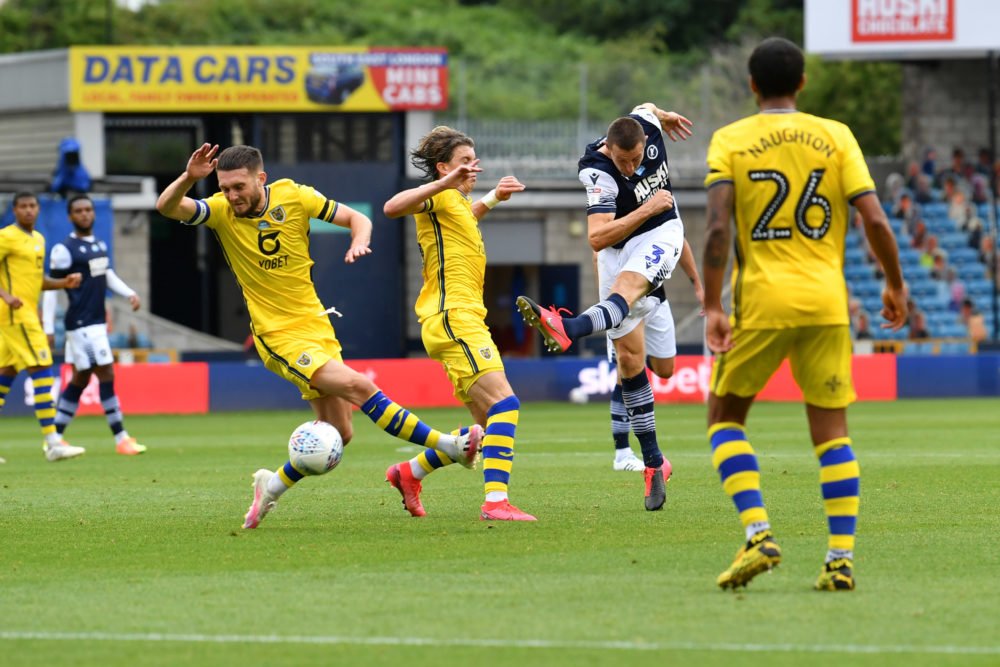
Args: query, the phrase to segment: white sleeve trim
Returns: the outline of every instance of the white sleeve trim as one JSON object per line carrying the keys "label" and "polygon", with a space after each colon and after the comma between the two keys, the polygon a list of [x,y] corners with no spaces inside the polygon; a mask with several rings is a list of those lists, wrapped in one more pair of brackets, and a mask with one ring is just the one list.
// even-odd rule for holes
{"label": "white sleeve trim", "polygon": [[55,332],[55,318],[57,307],[57,290],[45,290],[42,296],[42,324],[45,335],[53,335]]}
{"label": "white sleeve trim", "polygon": [[587,191],[587,205],[588,213],[613,212],[617,210],[616,199],[619,191],[615,179],[608,173],[598,169],[588,167],[581,170],[578,176],[580,181],[585,187]]}
{"label": "white sleeve trim", "polygon": [[108,268],[105,275],[107,280],[107,285],[110,290],[116,294],[127,298],[136,294],[136,292],[132,289],[115,273],[113,269]]}
{"label": "white sleeve trim", "polygon": [[50,270],[62,270],[69,269],[72,264],[72,257],[68,248],[63,243],[58,243],[52,247],[50,255]]}

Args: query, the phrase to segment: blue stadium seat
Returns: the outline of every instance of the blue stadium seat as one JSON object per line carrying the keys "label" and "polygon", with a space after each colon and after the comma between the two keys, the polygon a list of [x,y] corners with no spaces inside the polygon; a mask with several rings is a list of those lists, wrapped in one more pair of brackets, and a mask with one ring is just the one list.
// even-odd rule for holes
{"label": "blue stadium seat", "polygon": [[865,252],[860,248],[847,248],[845,251],[845,265],[859,265],[865,263]]}
{"label": "blue stadium seat", "polygon": [[864,264],[860,265],[853,265],[845,266],[844,271],[845,277],[849,282],[852,281],[872,279],[874,277],[873,272],[873,267],[868,264]]}
{"label": "blue stadium seat", "polygon": [[[883,306],[882,301],[880,296],[875,296],[862,299],[863,308],[871,313],[880,313],[881,309]],[[874,322],[875,318],[870,320]]]}
{"label": "blue stadium seat", "polygon": [[992,293],[975,295],[971,297],[975,304],[977,309],[984,313],[993,309]]}
{"label": "blue stadium seat", "polygon": [[933,351],[933,347],[931,343],[915,342],[908,342],[903,349],[903,354],[908,356],[913,355],[922,355],[931,354]]}
{"label": "blue stadium seat", "polygon": [[964,338],[968,336],[968,331],[964,324],[963,324],[957,322],[952,324],[942,326],[940,329],[939,336],[947,338]]}
{"label": "blue stadium seat", "polygon": [[901,232],[896,234],[897,248],[904,248],[911,247],[912,242],[912,238],[907,233]]}
{"label": "blue stadium seat", "polygon": [[939,294],[918,299],[917,305],[923,310],[927,312],[941,312],[948,311],[949,307],[949,300]]}
{"label": "blue stadium seat", "polygon": [[969,247],[969,240],[967,235],[963,232],[951,232],[938,235],[938,242],[940,247],[950,252],[958,248],[964,248]]}
{"label": "blue stadium seat", "polygon": [[967,281],[965,282],[966,292],[969,296],[976,297],[982,295],[992,295],[993,291],[993,286],[991,282],[984,278]]}
{"label": "blue stadium seat", "polygon": [[848,232],[845,237],[845,248],[856,248],[861,247],[862,243],[859,234],[852,232]]}
{"label": "blue stadium seat", "polygon": [[891,228],[894,234],[898,235],[902,232],[904,225],[903,219],[899,218],[894,218],[890,217],[888,221]]}
{"label": "blue stadium seat", "polygon": [[930,233],[939,237],[954,233],[958,233],[958,228],[955,222],[947,218],[938,218],[934,219],[926,220],[928,230]]}
{"label": "blue stadium seat", "polygon": [[128,343],[127,336],[123,333],[119,332],[115,332],[108,335],[109,341],[112,348],[124,348],[128,347]]}
{"label": "blue stadium seat", "polygon": [[976,280],[984,278],[985,274],[985,265],[977,261],[977,262],[965,264],[957,267],[957,277],[964,282],[972,280]]}
{"label": "blue stadium seat", "polygon": [[940,347],[940,354],[945,355],[965,355],[970,353],[970,347],[968,343],[963,343],[954,342],[950,343],[943,343]]}
{"label": "blue stadium seat", "polygon": [[957,266],[979,262],[979,255],[977,251],[969,247],[962,248],[957,248],[949,252],[949,262],[954,265]]}
{"label": "blue stadium seat", "polygon": [[948,204],[944,202],[930,202],[922,205],[921,210],[925,219],[946,218],[948,211]]}
{"label": "blue stadium seat", "polygon": [[871,279],[851,282],[851,290],[854,295],[863,300],[872,297],[880,297],[882,292],[882,284],[873,278]]}
{"label": "blue stadium seat", "polygon": [[937,282],[929,279],[927,280],[920,280],[910,283],[910,294],[916,299],[933,296],[937,296],[939,293],[939,286]]}
{"label": "blue stadium seat", "polygon": [[902,248],[899,250],[900,262],[904,265],[912,265],[920,263],[921,252],[919,250],[912,248]]}
{"label": "blue stadium seat", "polygon": [[908,282],[912,282],[920,280],[926,280],[930,279],[930,270],[919,264],[906,264],[906,265],[901,266],[904,278]]}

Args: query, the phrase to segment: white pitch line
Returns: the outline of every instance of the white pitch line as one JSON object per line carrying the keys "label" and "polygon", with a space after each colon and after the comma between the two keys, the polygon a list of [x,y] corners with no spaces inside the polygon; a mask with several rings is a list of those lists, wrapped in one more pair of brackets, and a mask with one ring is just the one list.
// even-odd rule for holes
{"label": "white pitch line", "polygon": [[863,654],[934,654],[957,655],[1000,655],[1000,646],[904,645],[862,645],[734,643],[675,642],[587,641],[532,639],[443,639],[424,637],[376,637],[273,635],[198,634],[15,631],[0,631],[0,640],[142,642],[228,644],[279,644],[410,646],[493,648],[570,649],[622,651],[657,651],[678,650],[726,652],[757,652]]}

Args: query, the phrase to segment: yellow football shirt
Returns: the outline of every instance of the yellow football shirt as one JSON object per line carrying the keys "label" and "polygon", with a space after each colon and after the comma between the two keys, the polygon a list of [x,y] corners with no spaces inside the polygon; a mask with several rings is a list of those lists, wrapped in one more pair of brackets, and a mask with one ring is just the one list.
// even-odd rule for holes
{"label": "yellow football shirt", "polygon": [[415,215],[417,236],[423,263],[423,285],[414,308],[419,321],[442,311],[459,307],[479,310],[485,315],[483,292],[486,263],[485,248],[477,219],[472,211],[471,199],[456,189],[448,189],[427,200],[424,211]]}
{"label": "yellow football shirt", "polygon": [[44,274],[45,238],[37,231],[27,232],[15,223],[0,230],[0,283],[7,292],[19,298],[23,304],[19,309],[12,309],[0,299],[0,324],[5,325],[38,323],[38,304],[43,284]]}
{"label": "yellow football shirt", "polygon": [[851,199],[876,189],[858,144],[849,127],[839,122],[799,112],[767,112],[748,117],[715,131],[709,147],[706,187],[729,181],[734,186],[736,237],[734,270],[732,276],[732,322],[738,328],[763,329],[818,325],[848,325],[847,290],[843,273],[844,249]]}
{"label": "yellow football shirt", "polygon": [[221,246],[227,262],[240,285],[249,313],[253,330],[257,334],[280,330],[309,318],[325,316],[310,273],[313,262],[309,253],[308,233],[311,217],[331,222],[339,205],[308,186],[284,178],[265,187],[265,200],[260,217],[237,217],[221,192],[203,200],[196,200],[197,210],[193,218],[185,223],[191,225],[204,224],[214,232]]}

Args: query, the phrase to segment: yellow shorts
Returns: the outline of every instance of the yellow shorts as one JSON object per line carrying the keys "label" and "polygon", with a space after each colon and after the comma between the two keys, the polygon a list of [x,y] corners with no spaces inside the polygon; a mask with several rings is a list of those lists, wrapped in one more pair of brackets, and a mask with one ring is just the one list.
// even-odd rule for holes
{"label": "yellow shorts", "polygon": [[712,393],[718,396],[733,394],[743,397],[754,396],[761,391],[785,358],[789,359],[793,376],[803,395],[806,403],[824,408],[843,408],[855,401],[856,395],[853,387],[851,367],[851,343],[849,327],[845,325],[815,326],[779,329],[745,330],[733,329],[734,346],[730,351],[716,357],[710,384]]}
{"label": "yellow shorts", "polygon": [[468,391],[483,374],[505,370],[500,354],[484,321],[483,314],[471,309],[455,308],[427,317],[422,323],[421,337],[428,356],[442,364],[455,390],[453,395],[464,403],[470,402]]}
{"label": "yellow shorts", "polygon": [[342,362],[342,349],[328,318],[324,316],[310,319],[290,328],[254,336],[255,345],[259,355],[268,369],[296,385],[300,389],[303,400],[312,400],[321,397],[322,393],[311,387],[310,380],[315,371],[331,360]]}
{"label": "yellow shorts", "polygon": [[18,371],[31,367],[47,367],[52,365],[52,357],[46,334],[40,325],[31,323],[0,326],[0,367],[12,366]]}

